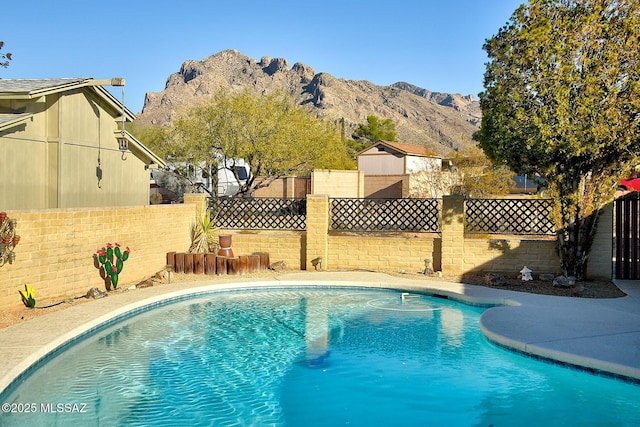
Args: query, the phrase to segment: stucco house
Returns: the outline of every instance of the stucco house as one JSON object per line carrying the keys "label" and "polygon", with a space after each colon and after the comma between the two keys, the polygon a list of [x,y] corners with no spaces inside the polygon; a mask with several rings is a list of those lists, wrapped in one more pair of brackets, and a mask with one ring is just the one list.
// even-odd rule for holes
{"label": "stucco house", "polygon": [[384,141],[380,141],[357,153],[358,170],[363,172],[367,175],[396,175],[411,174],[421,172],[436,172],[441,170],[443,158],[421,146]]}
{"label": "stucco house", "polygon": [[364,197],[375,198],[422,197],[440,197],[444,194],[441,173],[443,161],[441,157],[421,146],[385,141],[380,141],[357,153],[358,170],[364,173]]}
{"label": "stucco house", "polygon": [[124,79],[97,80],[90,78],[65,78],[61,79],[0,79],[0,208],[5,209],[35,209],[149,205],[149,167],[164,167],[163,161],[124,129],[124,123],[135,120],[135,115],[103,86],[124,86]]}

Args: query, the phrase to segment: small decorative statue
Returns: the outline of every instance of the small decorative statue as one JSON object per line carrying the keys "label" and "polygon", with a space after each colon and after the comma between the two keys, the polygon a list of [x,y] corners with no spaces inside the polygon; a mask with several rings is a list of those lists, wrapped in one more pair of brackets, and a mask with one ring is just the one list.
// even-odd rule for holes
{"label": "small decorative statue", "polygon": [[524,266],[522,270],[520,272],[522,276],[522,281],[528,281],[533,280],[532,275],[531,277],[532,270],[531,270],[526,266]]}

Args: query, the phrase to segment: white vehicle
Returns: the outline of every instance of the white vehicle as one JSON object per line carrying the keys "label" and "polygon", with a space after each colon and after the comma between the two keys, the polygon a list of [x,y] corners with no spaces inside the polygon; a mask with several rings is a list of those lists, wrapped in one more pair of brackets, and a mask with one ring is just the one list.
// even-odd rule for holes
{"label": "white vehicle", "polygon": [[219,163],[216,176],[212,176],[201,169],[200,170],[200,176],[196,178],[195,182],[196,186],[201,185],[206,189],[206,191],[213,195],[214,184],[217,176],[217,193],[218,197],[230,197],[238,194],[241,188],[246,185],[251,176],[250,166],[242,159],[228,159],[226,164]]}
{"label": "white vehicle", "polygon": [[231,197],[239,193],[242,187],[246,185],[251,176],[250,166],[242,159],[228,159],[225,163],[219,162],[217,169],[210,170],[204,162],[197,165],[182,162],[173,164],[164,169],[156,169],[151,171],[150,192],[150,204],[167,203],[182,203],[184,193],[191,191],[205,192],[218,197]]}

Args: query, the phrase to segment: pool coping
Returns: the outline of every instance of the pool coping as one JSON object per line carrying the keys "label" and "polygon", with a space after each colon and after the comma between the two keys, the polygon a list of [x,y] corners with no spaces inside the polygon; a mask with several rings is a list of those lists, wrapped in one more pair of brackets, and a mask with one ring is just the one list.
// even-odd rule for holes
{"label": "pool coping", "polygon": [[492,306],[481,316],[480,327],[487,340],[508,349],[545,360],[552,361],[593,372],[640,383],[640,286],[635,282],[627,285],[633,287],[633,295],[614,299],[589,299],[536,295],[443,281],[399,277],[381,273],[353,271],[349,272],[313,272],[285,273],[269,278],[235,278],[223,281],[207,281],[204,275],[202,281],[160,285],[114,295],[47,314],[0,330],[0,393],[24,376],[41,360],[87,333],[150,306],[164,304],[171,300],[184,299],[191,295],[237,289],[321,285],[325,287],[363,287],[392,289],[424,293],[460,301],[472,305]]}

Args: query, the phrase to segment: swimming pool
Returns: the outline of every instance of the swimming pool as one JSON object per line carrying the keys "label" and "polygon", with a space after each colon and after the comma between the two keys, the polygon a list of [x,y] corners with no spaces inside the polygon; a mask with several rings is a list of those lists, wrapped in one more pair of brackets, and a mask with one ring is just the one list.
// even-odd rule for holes
{"label": "swimming pool", "polygon": [[1,414],[2,425],[128,425],[274,425],[278,426],[391,425],[405,426],[444,425],[637,425],[640,421],[640,386],[551,365],[509,352],[487,342],[477,327],[483,308],[422,295],[382,290],[360,289],[297,288],[293,289],[260,289],[219,292],[165,305],[123,320],[85,338],[51,358],[2,395],[0,401],[15,407],[15,411]]}

